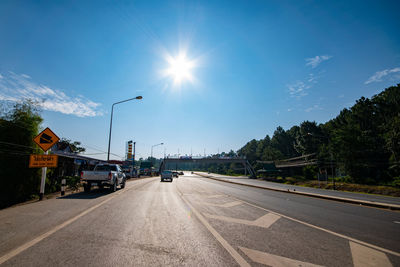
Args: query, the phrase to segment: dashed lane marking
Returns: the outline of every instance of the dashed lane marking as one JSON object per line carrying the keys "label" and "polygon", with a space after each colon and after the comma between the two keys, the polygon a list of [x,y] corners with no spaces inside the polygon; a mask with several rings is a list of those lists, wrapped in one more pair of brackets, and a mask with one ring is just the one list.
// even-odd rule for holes
{"label": "dashed lane marking", "polygon": [[222,204],[217,204],[205,202],[202,203],[209,206],[221,207],[224,208],[229,208],[243,204],[241,201],[232,201],[234,202],[230,202]]}
{"label": "dashed lane marking", "polygon": [[182,193],[181,196],[184,202],[188,205],[191,210],[199,220],[216,239],[224,248],[235,260],[239,265],[243,267],[243,266],[250,267],[249,263],[224,239],[208,222],[190,203],[189,201],[185,199],[185,198]]}
{"label": "dashed lane marking", "polygon": [[252,261],[262,264],[270,266],[279,267],[299,267],[297,266],[306,267],[321,267],[321,265],[317,265],[305,262],[295,260],[288,258],[267,253],[238,246]]}
{"label": "dashed lane marking", "polygon": [[253,221],[246,220],[223,216],[209,214],[207,213],[203,213],[203,215],[209,218],[220,220],[228,222],[243,224],[252,226],[256,226],[266,228],[268,228],[279,219],[281,218],[281,217],[272,213],[269,213]]}
{"label": "dashed lane marking", "polygon": [[349,244],[350,244],[351,252],[353,260],[354,267],[365,267],[372,266],[389,267],[393,266],[385,253],[376,250],[350,241]]}

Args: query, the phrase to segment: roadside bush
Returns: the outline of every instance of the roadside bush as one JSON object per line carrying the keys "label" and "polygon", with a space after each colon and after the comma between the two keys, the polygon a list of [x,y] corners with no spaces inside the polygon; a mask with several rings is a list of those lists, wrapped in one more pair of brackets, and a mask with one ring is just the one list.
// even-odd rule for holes
{"label": "roadside bush", "polygon": [[292,177],[286,177],[285,185],[286,184],[295,184],[297,179]]}
{"label": "roadside bush", "polygon": [[315,166],[309,166],[311,165],[303,167],[303,172],[305,180],[314,180],[316,179],[317,171],[317,167]]}
{"label": "roadside bush", "polygon": [[78,176],[64,176],[66,177],[62,177],[66,179],[66,185],[67,185],[69,189],[74,190],[74,191],[79,189],[80,183],[80,177]]}
{"label": "roadside bush", "polygon": [[392,181],[391,186],[397,187],[400,188],[400,177],[394,177],[393,182]]}
{"label": "roadside bush", "polygon": [[347,176],[340,177],[336,177],[335,180],[336,182],[349,183],[354,183],[354,181],[351,177],[347,175]]}

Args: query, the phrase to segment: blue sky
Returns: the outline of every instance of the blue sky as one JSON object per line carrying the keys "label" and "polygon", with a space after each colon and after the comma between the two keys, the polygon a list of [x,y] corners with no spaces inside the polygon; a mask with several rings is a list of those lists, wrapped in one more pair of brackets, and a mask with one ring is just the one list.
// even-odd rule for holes
{"label": "blue sky", "polygon": [[[114,102],[141,95],[143,99],[117,105],[114,111],[112,147],[113,158],[123,158],[126,140],[137,141],[137,157],[148,157],[152,145],[164,142],[164,146],[154,147],[154,156],[161,157],[165,154],[191,154],[207,154],[238,149],[253,138],[259,139],[272,134],[278,125],[286,129],[307,119],[323,123],[337,115],[342,108],[351,106],[361,96],[370,97],[387,87],[400,82],[400,21],[398,17],[400,6],[399,1],[118,1],[0,1],[0,101],[17,101],[24,98],[40,99],[43,110],[43,127],[49,127],[61,137],[79,141],[87,148],[87,154],[104,153],[93,156],[100,158],[106,158],[111,107]],[[193,79],[175,83],[173,77],[164,75],[169,64],[166,57],[175,58],[184,52],[193,65],[190,71]]]}

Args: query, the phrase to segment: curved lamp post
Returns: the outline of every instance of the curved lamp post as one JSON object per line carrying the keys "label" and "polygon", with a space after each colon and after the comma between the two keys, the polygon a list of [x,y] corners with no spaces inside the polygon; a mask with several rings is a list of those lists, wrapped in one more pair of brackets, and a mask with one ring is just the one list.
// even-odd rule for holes
{"label": "curved lamp post", "polygon": [[111,139],[112,125],[113,113],[113,109],[115,105],[129,101],[137,99],[138,100],[142,99],[144,97],[140,96],[136,96],[138,97],[128,99],[114,103],[113,102],[111,114],[110,124],[109,139],[108,146],[107,161],[109,161],[110,157],[110,151]]}
{"label": "curved lamp post", "polygon": [[151,147],[151,160],[154,160],[152,159],[153,157],[153,147],[160,146],[158,145],[162,145],[165,143],[158,143],[160,144],[156,144]]}

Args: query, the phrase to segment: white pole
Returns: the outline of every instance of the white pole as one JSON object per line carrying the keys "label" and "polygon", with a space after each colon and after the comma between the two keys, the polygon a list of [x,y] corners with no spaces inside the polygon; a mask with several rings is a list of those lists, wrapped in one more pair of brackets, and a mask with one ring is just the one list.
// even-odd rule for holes
{"label": "white pole", "polygon": [[66,179],[64,179],[66,178],[62,179],[61,184],[61,196],[64,196],[65,195],[65,191]]}
{"label": "white pole", "polygon": [[[42,200],[44,195],[45,189],[45,185],[46,177],[47,167],[42,167],[42,171],[41,182],[40,189],[39,200]],[[43,154],[48,155],[48,151],[47,151]]]}

